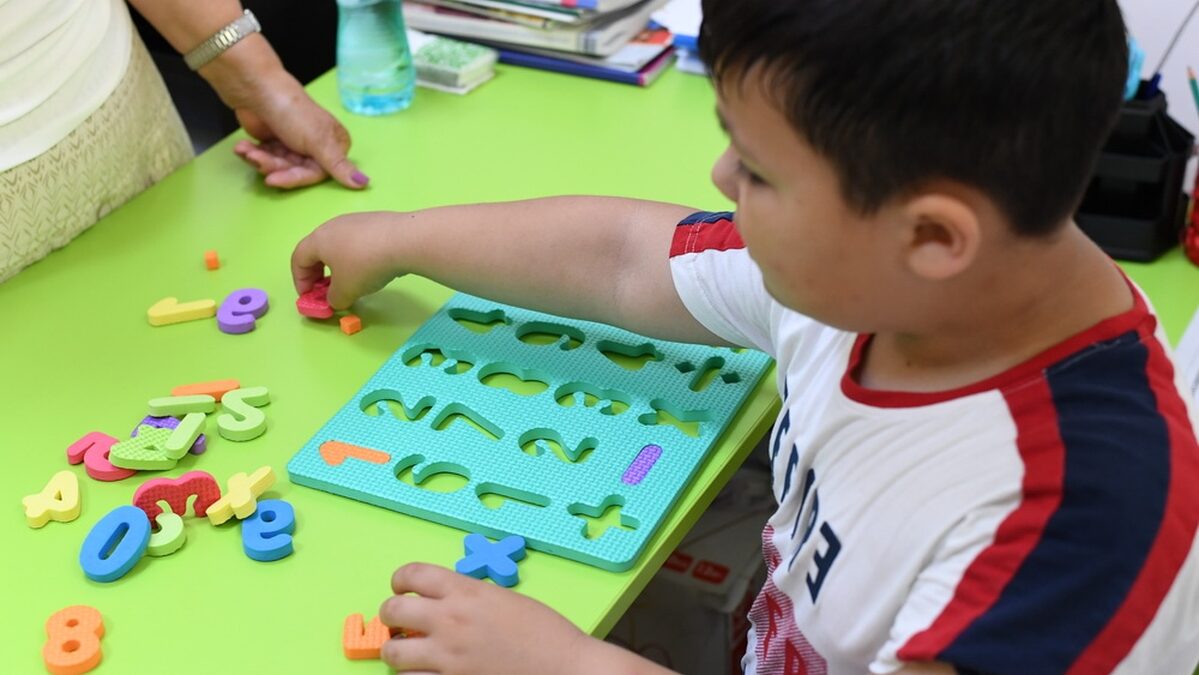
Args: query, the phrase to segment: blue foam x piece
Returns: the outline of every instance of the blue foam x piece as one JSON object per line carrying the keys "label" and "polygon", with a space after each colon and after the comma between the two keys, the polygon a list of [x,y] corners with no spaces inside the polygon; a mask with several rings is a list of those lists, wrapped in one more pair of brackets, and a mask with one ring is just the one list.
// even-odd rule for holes
{"label": "blue foam x piece", "polygon": [[465,557],[457,562],[455,568],[457,572],[479,579],[490,578],[503,587],[513,587],[519,580],[516,562],[523,559],[526,555],[525,539],[516,535],[509,536],[493,544],[483,534],[473,533],[466,536],[464,540]]}

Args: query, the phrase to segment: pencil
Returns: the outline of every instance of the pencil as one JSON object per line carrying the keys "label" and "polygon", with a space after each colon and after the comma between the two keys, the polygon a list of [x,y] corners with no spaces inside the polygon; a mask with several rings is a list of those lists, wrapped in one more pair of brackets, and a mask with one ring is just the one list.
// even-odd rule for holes
{"label": "pencil", "polygon": [[1193,98],[1198,109],[1199,107],[1199,83],[1196,79],[1196,74],[1192,68],[1188,67],[1188,77]]}

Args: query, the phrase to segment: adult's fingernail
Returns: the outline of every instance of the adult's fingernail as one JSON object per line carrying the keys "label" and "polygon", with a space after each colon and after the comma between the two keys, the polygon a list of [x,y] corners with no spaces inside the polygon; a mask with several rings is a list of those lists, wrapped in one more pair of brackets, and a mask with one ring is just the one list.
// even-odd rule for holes
{"label": "adult's fingernail", "polygon": [[351,176],[351,180],[357,185],[361,187],[365,187],[369,182],[370,178],[361,172],[356,170]]}

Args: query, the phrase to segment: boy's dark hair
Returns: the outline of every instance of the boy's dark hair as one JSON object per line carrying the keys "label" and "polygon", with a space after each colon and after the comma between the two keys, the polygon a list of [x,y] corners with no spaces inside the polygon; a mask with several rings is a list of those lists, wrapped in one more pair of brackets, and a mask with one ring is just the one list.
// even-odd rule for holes
{"label": "boy's dark hair", "polygon": [[1017,232],[1028,235],[1047,234],[1074,212],[1083,196],[1100,149],[1111,130],[1122,101],[1128,57],[1124,23],[1116,0],[704,0],[699,50],[719,87],[734,87],[752,66],[763,69],[766,93],[799,133],[837,169],[846,202],[865,214],[873,212],[889,199],[932,179],[951,179],[980,189],[999,205]]}

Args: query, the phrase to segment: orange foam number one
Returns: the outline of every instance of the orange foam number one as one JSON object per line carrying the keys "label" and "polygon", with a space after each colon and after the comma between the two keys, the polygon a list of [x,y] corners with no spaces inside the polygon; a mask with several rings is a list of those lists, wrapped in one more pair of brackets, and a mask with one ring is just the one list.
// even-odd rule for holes
{"label": "orange foam number one", "polygon": [[104,626],[100,612],[90,606],[76,605],[58,611],[47,620],[45,627],[48,639],[43,648],[43,659],[47,670],[55,675],[77,675],[90,671],[100,663],[102,656],[100,639],[104,634]]}
{"label": "orange foam number one", "polygon": [[379,659],[382,646],[390,637],[390,631],[376,615],[369,623],[364,625],[364,616],[360,614],[352,614],[345,619],[343,630],[343,647],[346,658],[351,659]]}
{"label": "orange foam number one", "polygon": [[323,460],[330,466],[339,466],[348,458],[354,458],[376,464],[384,464],[391,460],[391,455],[385,452],[338,441],[327,441],[322,443],[319,450]]}

